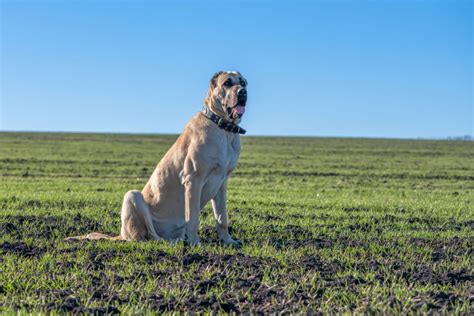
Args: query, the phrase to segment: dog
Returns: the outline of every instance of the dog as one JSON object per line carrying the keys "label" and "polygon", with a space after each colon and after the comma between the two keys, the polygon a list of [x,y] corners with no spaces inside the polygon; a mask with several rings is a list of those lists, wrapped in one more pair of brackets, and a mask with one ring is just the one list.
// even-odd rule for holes
{"label": "dog", "polygon": [[247,80],[237,71],[218,71],[211,79],[208,91],[204,101],[204,108],[189,121],[183,132],[158,164],[142,191],[134,190],[129,191],[124,195],[121,213],[121,230],[119,236],[113,237],[100,233],[92,233],[84,236],[70,237],[66,239],[87,239],[98,240],[103,239],[133,241],[156,240],[163,239],[173,241],[183,240],[192,245],[200,245],[198,233],[200,211],[211,200],[219,240],[225,244],[241,244],[238,240],[232,238],[229,232],[228,212],[226,206],[227,181],[229,176],[236,167],[241,150],[240,135],[246,132],[239,125],[246,108],[247,98]]}

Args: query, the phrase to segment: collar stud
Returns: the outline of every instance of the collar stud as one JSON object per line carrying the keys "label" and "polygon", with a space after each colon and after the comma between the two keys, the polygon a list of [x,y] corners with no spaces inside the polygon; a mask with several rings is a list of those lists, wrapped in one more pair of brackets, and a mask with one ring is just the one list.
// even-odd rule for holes
{"label": "collar stud", "polygon": [[220,128],[233,133],[244,134],[246,133],[246,130],[238,126],[238,125],[228,121],[212,112],[209,108],[205,107],[204,107],[202,111],[202,114],[207,118],[213,122]]}

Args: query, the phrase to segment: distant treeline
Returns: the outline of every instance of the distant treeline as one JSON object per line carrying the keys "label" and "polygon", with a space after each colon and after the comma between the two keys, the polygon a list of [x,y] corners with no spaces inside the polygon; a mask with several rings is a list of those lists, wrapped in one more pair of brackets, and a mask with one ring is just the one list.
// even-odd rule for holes
{"label": "distant treeline", "polygon": [[451,136],[446,139],[450,140],[454,140],[467,141],[473,141],[474,139],[471,135],[465,135],[463,136],[455,136],[451,137]]}

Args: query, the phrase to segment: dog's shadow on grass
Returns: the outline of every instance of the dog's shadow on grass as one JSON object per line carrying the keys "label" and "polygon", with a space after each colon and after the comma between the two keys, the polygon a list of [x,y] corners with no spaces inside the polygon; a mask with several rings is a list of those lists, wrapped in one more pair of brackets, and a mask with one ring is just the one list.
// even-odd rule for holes
{"label": "dog's shadow on grass", "polygon": [[[62,239],[68,236],[85,234],[98,231],[114,235],[114,232],[105,231],[101,222],[79,214],[69,216],[57,216],[49,215],[45,216],[25,215],[9,215],[2,217],[0,224],[0,233],[3,235],[8,235],[14,240],[20,241],[29,238],[39,241],[43,240]],[[284,225],[277,225],[270,222],[274,219],[271,215],[265,215],[268,222],[264,225],[253,226],[249,227],[234,225],[229,228],[231,235],[245,244],[255,243],[262,244],[269,244],[278,249],[289,248],[296,248],[304,246],[327,247],[331,246],[334,242],[321,236],[317,236],[309,230],[299,226],[290,224]],[[220,244],[215,227],[211,226],[201,226],[199,232],[202,243],[209,244]],[[234,247],[239,248],[236,244]]]}
{"label": "dog's shadow on grass", "polygon": [[[333,245],[333,242],[323,236],[317,236],[310,230],[294,225],[286,225],[282,226],[269,223],[265,225],[259,226],[254,226],[250,228],[235,225],[228,228],[232,237],[241,241],[243,245],[251,244],[266,245],[270,245],[277,249],[297,248],[305,246],[325,247],[329,247]],[[205,226],[200,228],[199,232],[201,240],[207,243],[219,243],[215,227],[209,226]]]}
{"label": "dog's shadow on grass", "polygon": [[[46,250],[37,248],[33,249],[31,245],[27,246],[22,242],[26,239],[32,239],[36,242],[49,241],[56,239],[62,239],[68,236],[85,234],[97,231],[114,234],[114,232],[106,232],[101,222],[79,214],[69,216],[61,216],[9,215],[2,217],[0,224],[0,234],[11,237],[12,242],[4,246],[4,251],[16,252],[27,256],[41,254]],[[277,225],[272,222],[272,215],[265,215],[266,225],[256,225],[249,227],[234,225],[229,229],[232,236],[242,242],[242,244],[230,246],[231,248],[238,249],[243,245],[253,244],[270,245],[277,249],[297,248],[306,246],[323,247],[331,247],[334,242],[322,236],[317,236],[309,230],[299,226],[290,224],[284,225]],[[219,241],[215,227],[205,225],[200,227],[199,234],[203,244],[211,244],[222,245]]]}

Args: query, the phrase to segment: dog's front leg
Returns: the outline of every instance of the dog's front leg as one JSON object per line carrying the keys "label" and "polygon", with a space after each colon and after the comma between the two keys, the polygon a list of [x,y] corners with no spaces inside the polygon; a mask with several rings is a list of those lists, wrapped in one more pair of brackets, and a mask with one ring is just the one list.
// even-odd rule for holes
{"label": "dog's front leg", "polygon": [[199,222],[200,204],[202,185],[201,181],[195,177],[187,177],[188,179],[184,182],[185,190],[185,210],[186,232],[186,239],[189,244],[194,245],[199,245],[200,241],[199,242],[198,232]]}
{"label": "dog's front leg", "polygon": [[229,233],[228,226],[228,216],[226,206],[226,199],[227,179],[226,179],[216,195],[212,200],[212,205],[216,221],[216,225],[217,231],[219,238],[223,243],[228,244],[240,244],[241,242],[232,238]]}

